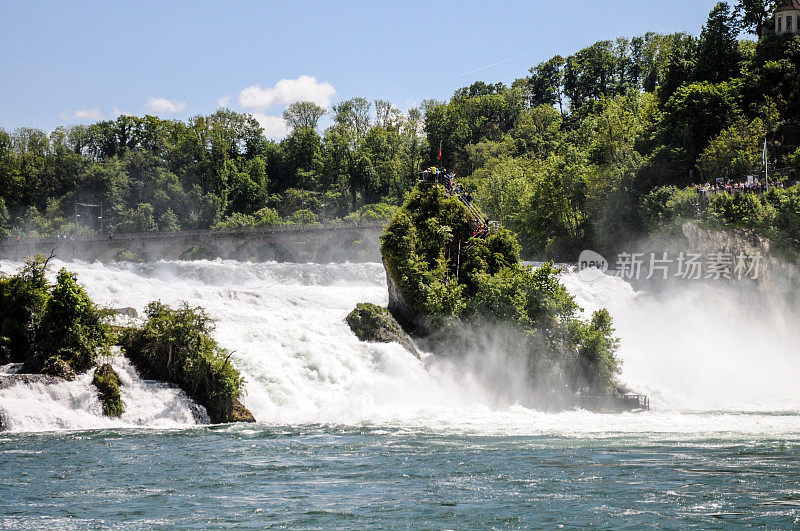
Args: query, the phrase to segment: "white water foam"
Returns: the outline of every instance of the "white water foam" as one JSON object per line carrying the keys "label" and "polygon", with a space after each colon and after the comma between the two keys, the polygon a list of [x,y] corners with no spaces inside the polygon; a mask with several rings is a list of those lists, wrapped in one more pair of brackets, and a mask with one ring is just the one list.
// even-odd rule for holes
{"label": "white water foam", "polygon": [[628,283],[616,277],[606,276],[595,282],[585,282],[576,274],[568,274],[561,279],[587,313],[601,307],[607,307],[613,316],[618,336],[622,339],[619,354],[623,362],[621,379],[636,390],[649,394],[658,409],[746,411],[800,411],[800,327],[800,310],[777,300],[755,304],[742,295],[735,285],[686,283],[658,293],[635,292]]}
{"label": "white water foam", "polygon": [[118,420],[102,416],[102,407],[95,388],[92,384],[93,371],[78,376],[75,380],[52,383],[47,379],[34,382],[20,382],[0,390],[0,410],[3,415],[4,428],[10,431],[36,431],[60,429],[87,429],[125,427],[175,428],[209,420],[203,408],[195,405],[180,389],[158,382],[141,379],[128,360],[121,356],[115,356],[109,360],[120,380],[120,392],[125,411]]}
{"label": "white water foam", "polygon": [[[724,294],[689,291],[662,299],[636,294],[628,283],[609,277],[587,285],[574,274],[564,274],[563,281],[587,312],[602,306],[610,308],[621,340],[622,378],[636,390],[650,393],[655,411],[643,414],[601,415],[582,411],[550,414],[529,410],[497,396],[482,371],[446,360],[416,359],[397,345],[359,343],[343,320],[357,302],[387,303],[384,271],[380,264],[306,264],[246,263],[219,261],[142,263],[138,264],[54,264],[53,271],[66,265],[98,303],[113,307],[135,307],[141,315],[147,302],[157,299],[174,306],[182,301],[205,308],[218,322],[215,336],[222,345],[235,351],[233,358],[247,380],[244,402],[260,422],[279,424],[323,423],[355,425],[397,425],[415,429],[463,430],[484,433],[537,433],[588,434],[654,432],[695,433],[701,432],[800,433],[800,396],[790,381],[799,374],[798,333],[789,325],[798,313],[785,314],[782,321],[735,321],[741,315],[727,306]],[[12,402],[7,390],[0,390],[0,406],[18,429],[43,429],[132,425],[192,425],[191,407],[162,398],[151,403],[143,399],[117,422],[102,418],[96,397],[88,396],[86,375],[76,382],[59,384],[59,394],[48,399],[50,391],[38,390],[36,400]],[[486,354],[486,365],[491,364],[493,380],[516,369],[505,368],[503,358]],[[30,418],[27,411],[38,407],[37,400],[47,400],[53,410],[62,407],[61,412]],[[20,265],[0,261],[0,271],[13,272]]]}

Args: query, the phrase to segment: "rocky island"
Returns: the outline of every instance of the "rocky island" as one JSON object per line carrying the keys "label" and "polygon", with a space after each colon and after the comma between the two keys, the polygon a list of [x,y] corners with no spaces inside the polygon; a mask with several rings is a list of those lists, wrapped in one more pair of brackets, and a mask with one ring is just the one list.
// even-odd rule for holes
{"label": "rocky island", "polygon": [[457,350],[473,339],[475,331],[502,327],[513,339],[514,350],[524,358],[528,381],[539,406],[550,408],[574,405],[576,395],[613,398],[619,394],[614,381],[621,365],[615,354],[618,345],[609,313],[604,309],[595,312],[589,320],[581,319],[579,307],[558,278],[559,270],[551,262],[534,269],[521,264],[516,236],[504,228],[490,227],[478,210],[453,181],[433,182],[423,177],[417,188],[408,195],[402,207],[389,224],[382,239],[381,249],[389,293],[388,309],[383,313],[372,311],[373,320],[383,319],[379,332],[365,338],[349,317],[348,322],[362,340],[392,341],[399,337],[395,322],[436,355]]}

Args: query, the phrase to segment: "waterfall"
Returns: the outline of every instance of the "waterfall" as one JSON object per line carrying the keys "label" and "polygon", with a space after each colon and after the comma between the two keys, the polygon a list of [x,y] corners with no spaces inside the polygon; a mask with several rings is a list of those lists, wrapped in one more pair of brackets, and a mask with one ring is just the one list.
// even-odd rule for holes
{"label": "waterfall", "polygon": [[[800,393],[795,381],[800,369],[797,311],[790,308],[754,308],[739,304],[735,289],[689,286],[657,295],[635,292],[629,284],[613,276],[586,283],[573,273],[563,273],[562,280],[587,314],[600,306],[610,309],[621,341],[622,380],[634,390],[650,394],[655,411],[643,414],[602,415],[580,411],[549,414],[527,409],[514,399],[519,383],[508,384],[500,397],[497,382],[519,377],[513,357],[490,338],[477,342],[485,355],[466,363],[424,355],[420,362],[398,345],[360,343],[343,320],[357,302],[387,303],[386,283],[382,264],[324,264],[249,263],[217,261],[94,264],[54,263],[50,275],[63,266],[71,270],[97,303],[111,307],[134,307],[141,316],[147,303],[155,299],[174,306],[182,301],[205,308],[217,322],[215,336],[221,345],[235,352],[232,358],[246,380],[244,402],[259,422],[274,424],[399,424],[420,429],[449,426],[486,431],[571,431],[638,430],[645,426],[662,425],[667,429],[768,429],[768,424],[753,423],[748,416],[752,412],[800,411]],[[76,429],[116,427],[181,427],[203,422],[203,415],[180,390],[160,383],[141,380],[124,357],[117,356],[111,361],[121,378],[125,414],[119,419],[104,418],[89,372],[72,382],[19,384],[0,388],[0,415],[12,430]],[[769,422],[790,424],[788,429],[800,428],[797,414]],[[21,264],[0,261],[0,272],[13,273]]]}

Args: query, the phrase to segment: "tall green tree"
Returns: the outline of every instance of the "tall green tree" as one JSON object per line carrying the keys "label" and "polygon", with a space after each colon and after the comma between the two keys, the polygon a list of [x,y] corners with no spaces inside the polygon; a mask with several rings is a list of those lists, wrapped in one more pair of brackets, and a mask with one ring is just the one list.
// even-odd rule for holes
{"label": "tall green tree", "polygon": [[564,115],[563,94],[563,72],[565,61],[563,57],[557,55],[549,60],[538,65],[529,70],[531,75],[526,78],[528,95],[528,104],[531,108],[543,105],[554,105],[558,104],[559,109]]}
{"label": "tall green tree", "polygon": [[762,34],[765,23],[770,19],[776,7],[776,0],[738,0],[735,10],[735,13],[741,21],[741,27],[759,38]]}
{"label": "tall green tree", "polygon": [[660,54],[660,62],[663,62],[663,66],[658,68],[656,92],[660,101],[665,104],[682,84],[690,82],[696,68],[697,58],[697,39],[690,35],[679,33],[668,37],[663,44],[663,50]]}
{"label": "tall green tree", "polygon": [[316,129],[319,119],[327,113],[326,109],[310,101],[301,101],[292,103],[284,111],[282,116],[292,130],[300,128]]}
{"label": "tall green tree", "polygon": [[737,39],[738,29],[738,21],[727,3],[719,1],[709,14],[708,22],[703,26],[698,44],[697,61],[694,74],[695,81],[707,81],[713,83],[725,81],[738,74],[739,57]]}
{"label": "tall green tree", "polygon": [[564,71],[564,90],[570,101],[570,108],[572,113],[578,113],[587,104],[598,99],[603,96],[609,96],[615,94],[614,79],[616,67],[612,41],[601,41],[579,51],[566,59]]}
{"label": "tall green tree", "polygon": [[696,83],[680,88],[667,103],[664,107],[664,115],[658,126],[661,142],[666,145],[677,147],[684,150],[691,161],[695,161],[711,139],[715,137],[719,132],[733,123],[740,114],[741,83],[736,81],[718,84]]}

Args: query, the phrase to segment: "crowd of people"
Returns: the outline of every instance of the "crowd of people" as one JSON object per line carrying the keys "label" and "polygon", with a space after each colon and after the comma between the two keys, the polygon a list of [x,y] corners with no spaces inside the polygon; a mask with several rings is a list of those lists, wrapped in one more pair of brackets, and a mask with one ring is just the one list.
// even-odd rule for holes
{"label": "crowd of people", "polygon": [[715,193],[720,193],[724,192],[733,194],[738,193],[762,193],[771,188],[785,188],[786,184],[780,180],[769,184],[763,183],[756,179],[751,181],[735,182],[729,180],[725,182],[721,180],[713,183],[697,184],[693,186],[702,196],[708,192]]}

